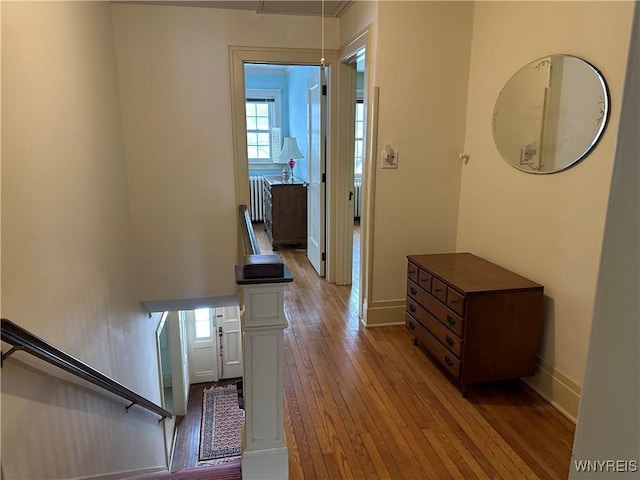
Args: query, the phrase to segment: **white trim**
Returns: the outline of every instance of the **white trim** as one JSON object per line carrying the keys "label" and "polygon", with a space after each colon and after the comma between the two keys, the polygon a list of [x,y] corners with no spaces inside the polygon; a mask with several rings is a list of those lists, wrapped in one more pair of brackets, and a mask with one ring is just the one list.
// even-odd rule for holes
{"label": "white trim", "polygon": [[[160,406],[165,409],[166,401],[164,393],[164,389],[165,385],[161,350],[162,352],[160,337],[165,326],[168,328],[167,320],[168,316],[168,312],[166,311],[162,313],[156,327],[155,333],[157,364],[159,381],[158,382],[159,390]],[[173,448],[174,448],[173,441],[175,437],[175,416],[171,419],[165,419],[163,422],[163,435],[165,455],[165,460],[168,466],[170,465]],[[167,428],[172,428],[171,440],[168,442],[167,435]]]}
{"label": "white trim", "polygon": [[[365,88],[363,102],[365,106],[365,122],[362,183],[363,199],[361,214],[361,245],[360,258],[358,316],[362,319],[367,317],[362,307],[364,298],[370,295],[371,250],[368,246],[371,232],[368,228],[373,211],[365,205],[368,188],[366,172],[370,163],[368,159],[370,147],[372,118],[368,106],[371,69],[368,60],[371,51],[370,40],[370,32],[372,27],[368,26],[343,45],[339,52],[340,68],[336,70],[340,77],[338,91],[340,98],[337,114],[341,132],[350,131],[348,136],[338,138],[338,157],[353,159],[354,150],[352,129],[355,125],[355,108],[350,105],[355,104],[356,94],[356,69],[346,65],[356,61],[360,52],[365,51],[365,73],[364,78]],[[353,209],[348,192],[353,190],[354,175],[353,168],[353,160],[337,166],[340,170],[336,187],[334,211],[338,212],[335,219],[332,223],[335,227],[335,260],[327,269],[327,280],[340,284],[350,284],[353,278],[352,265],[352,247]],[[328,253],[328,258],[332,261],[332,256]],[[347,126],[341,126],[347,121]],[[328,242],[328,249],[332,245]]]}
{"label": "white trim", "polygon": [[[246,122],[243,114],[245,93],[244,63],[265,63],[289,65],[318,65],[322,53],[320,49],[228,46],[229,56],[232,130],[234,162],[236,205],[249,204],[248,165],[246,147]],[[326,186],[327,198],[327,232],[327,268],[329,272],[332,267],[335,253],[332,249],[332,242],[336,229],[331,227],[335,220],[332,214],[336,196],[333,190],[337,160],[337,149],[336,145],[337,131],[335,116],[337,105],[337,84],[336,75],[332,71],[329,77],[329,102],[327,116],[328,125],[327,132],[327,182]],[[337,65],[337,54],[335,50],[325,50],[324,56],[327,66],[331,67]],[[242,245],[236,218],[235,230],[238,245]],[[237,248],[237,263],[242,263],[241,253],[243,249]]]}
{"label": "white trim", "polygon": [[226,295],[224,296],[209,297],[195,298],[151,301],[141,301],[140,304],[144,312],[151,314],[159,312],[186,310],[194,310],[198,308],[211,308],[229,306],[235,306],[239,304],[237,295]]}
{"label": "white trim", "polygon": [[538,357],[537,369],[534,376],[523,379],[528,385],[570,420],[576,424],[582,390],[580,386],[543,359]]}
{"label": "white trim", "polygon": [[[274,129],[282,130],[282,98],[281,90],[277,89],[254,88],[244,90],[246,98],[262,98],[273,99],[273,104],[272,121],[270,125],[271,130],[270,137],[271,142],[273,142],[274,136]],[[255,166],[259,167],[272,165],[276,163],[276,158],[281,150],[281,144],[275,145],[271,144],[271,159],[260,159],[252,158],[248,159],[250,166]],[[281,140],[281,135],[277,135],[280,142]],[[247,69],[245,65],[245,73]]]}
{"label": "white trim", "polygon": [[289,478],[288,471],[288,450],[286,446],[285,447],[266,449],[255,451],[245,451],[242,455],[242,476],[243,480],[286,480]]}
{"label": "white trim", "polygon": [[157,466],[155,467],[151,467],[140,469],[125,470],[109,473],[83,477],[75,477],[69,480],[116,480],[123,479],[136,480],[148,478],[158,478],[159,474],[161,476],[170,474],[167,466]]}
{"label": "white trim", "polygon": [[382,301],[372,302],[365,307],[366,311],[362,321],[367,327],[382,326],[394,326],[403,325],[405,321],[406,299],[402,299],[400,300]]}

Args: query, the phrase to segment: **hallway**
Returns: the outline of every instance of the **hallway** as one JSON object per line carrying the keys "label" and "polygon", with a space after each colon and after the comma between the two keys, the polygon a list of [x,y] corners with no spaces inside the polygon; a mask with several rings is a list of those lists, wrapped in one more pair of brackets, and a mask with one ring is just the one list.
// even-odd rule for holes
{"label": "hallway", "polygon": [[[403,326],[364,329],[357,318],[358,295],[355,287],[328,284],[316,274],[306,258],[304,250],[284,249],[277,251],[294,274],[294,282],[285,287],[285,310],[289,324],[286,330],[284,355],[285,431],[289,453],[289,479],[297,479],[451,479],[567,479],[575,425],[521,382],[508,382],[470,387],[467,399],[442,371],[434,365],[420,348],[413,345],[411,336]],[[270,252],[264,230],[255,228],[262,253]]]}
{"label": "hallway", "polygon": [[355,288],[328,284],[317,276],[301,250],[280,250],[280,254],[293,273],[295,281],[285,288],[285,310],[289,323],[285,333],[285,430],[289,452],[289,478],[294,479],[451,479],[565,479],[568,475],[575,425],[521,382],[509,382],[471,387],[467,398],[462,398],[459,390],[442,371],[433,364],[419,347],[413,346],[411,336],[403,326],[364,329],[357,318],[358,295]]}

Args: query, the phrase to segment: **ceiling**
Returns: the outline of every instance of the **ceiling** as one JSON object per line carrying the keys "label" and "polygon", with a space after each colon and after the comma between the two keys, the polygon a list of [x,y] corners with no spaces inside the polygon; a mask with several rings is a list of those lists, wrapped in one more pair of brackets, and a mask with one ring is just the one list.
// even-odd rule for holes
{"label": "ceiling", "polygon": [[218,8],[248,10],[254,11],[258,14],[283,14],[296,15],[319,16],[322,14],[322,8],[324,3],[324,17],[340,17],[345,10],[349,7],[353,0],[341,0],[337,1],[319,0],[244,0],[210,1],[206,0],[184,1],[142,1],[132,0],[130,1],[119,1],[115,3],[128,3],[183,6],[206,8]]}

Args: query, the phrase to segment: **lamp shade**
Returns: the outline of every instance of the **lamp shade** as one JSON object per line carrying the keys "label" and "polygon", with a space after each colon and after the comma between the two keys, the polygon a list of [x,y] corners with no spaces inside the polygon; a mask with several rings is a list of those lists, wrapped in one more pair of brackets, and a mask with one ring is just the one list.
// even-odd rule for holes
{"label": "lamp shade", "polygon": [[296,137],[285,137],[283,147],[277,158],[278,160],[282,160],[284,161],[292,159],[299,159],[305,157],[300,151],[297,145]]}

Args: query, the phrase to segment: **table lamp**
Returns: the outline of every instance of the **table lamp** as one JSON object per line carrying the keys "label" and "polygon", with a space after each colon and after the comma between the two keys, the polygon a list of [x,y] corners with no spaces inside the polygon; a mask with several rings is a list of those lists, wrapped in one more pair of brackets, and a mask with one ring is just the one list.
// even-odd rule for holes
{"label": "table lamp", "polygon": [[287,162],[283,169],[283,179],[286,181],[293,178],[293,169],[295,165],[295,159],[304,158],[297,145],[296,137],[285,137],[283,147],[277,158],[279,160]]}

